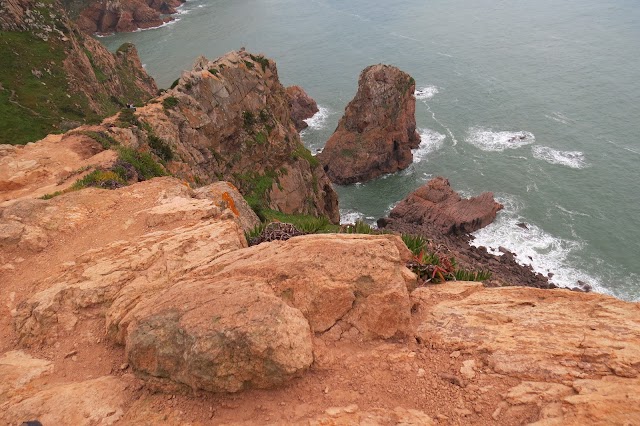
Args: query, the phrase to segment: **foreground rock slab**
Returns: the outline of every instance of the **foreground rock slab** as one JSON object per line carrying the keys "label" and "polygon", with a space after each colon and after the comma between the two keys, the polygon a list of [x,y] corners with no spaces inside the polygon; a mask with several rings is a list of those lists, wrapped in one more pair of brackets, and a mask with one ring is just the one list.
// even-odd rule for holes
{"label": "foreground rock slab", "polygon": [[340,184],[348,184],[370,180],[384,174],[396,172],[409,166],[413,160],[411,149],[417,148],[420,142],[420,138],[416,131],[415,114],[415,81],[411,76],[395,67],[387,65],[374,65],[364,69],[359,77],[358,90],[353,100],[348,104],[335,132],[327,142],[325,147],[318,157],[332,182]]}

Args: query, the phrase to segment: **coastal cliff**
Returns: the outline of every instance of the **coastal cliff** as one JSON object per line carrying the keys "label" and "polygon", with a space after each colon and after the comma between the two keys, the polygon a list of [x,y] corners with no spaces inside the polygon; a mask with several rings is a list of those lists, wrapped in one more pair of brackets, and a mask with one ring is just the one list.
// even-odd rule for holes
{"label": "coastal cliff", "polygon": [[[479,282],[453,281],[437,284],[419,279],[411,265],[416,257],[399,234],[311,234],[249,246],[246,235],[261,224],[258,214],[270,209],[327,216],[337,222],[337,198],[322,168],[301,143],[291,117],[289,99],[278,79],[274,61],[239,50],[212,61],[201,57],[168,91],[137,110],[126,109],[97,125],[81,127],[25,146],[0,146],[0,421],[13,425],[36,419],[45,425],[140,424],[274,424],[326,425],[355,424],[460,424],[501,425],[634,424],[640,422],[640,305],[598,294],[518,287],[517,276],[503,288],[489,288]],[[464,240],[463,233],[491,221],[500,207],[489,194],[470,201],[461,200],[440,177],[399,207],[385,225],[435,230],[445,238]],[[468,261],[482,268],[482,256]]]}
{"label": "coastal cliff", "polygon": [[66,15],[58,1],[10,0],[0,3],[0,55],[3,59],[0,69],[0,144],[22,144],[40,139],[52,132],[62,132],[85,123],[99,122],[101,118],[114,113],[128,103],[142,103],[158,93],[154,80],[143,70],[134,45],[125,44],[113,55],[96,40],[81,33]]}

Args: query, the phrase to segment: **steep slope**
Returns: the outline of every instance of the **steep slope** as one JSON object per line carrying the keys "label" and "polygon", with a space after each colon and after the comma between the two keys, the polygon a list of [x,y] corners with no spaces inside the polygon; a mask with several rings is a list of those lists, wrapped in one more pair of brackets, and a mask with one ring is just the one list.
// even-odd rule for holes
{"label": "steep slope", "polygon": [[0,3],[0,55],[2,62],[0,69],[0,144],[22,144],[40,139],[48,133],[67,130],[83,123],[99,122],[100,118],[114,113],[128,103],[140,103],[149,99],[157,93],[155,82],[143,69],[134,46],[126,43],[114,55],[107,51],[99,42],[81,33],[65,14],[57,0],[9,0]]}

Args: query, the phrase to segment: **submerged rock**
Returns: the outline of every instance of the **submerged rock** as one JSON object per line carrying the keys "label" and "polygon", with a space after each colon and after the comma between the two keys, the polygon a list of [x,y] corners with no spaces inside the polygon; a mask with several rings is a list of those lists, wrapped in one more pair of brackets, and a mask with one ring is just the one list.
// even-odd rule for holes
{"label": "submerged rock", "polygon": [[417,148],[420,142],[420,138],[416,131],[415,114],[415,81],[411,76],[395,67],[380,64],[367,67],[360,75],[357,92],[353,100],[348,104],[335,132],[328,141],[323,151],[318,156],[328,176],[334,183],[345,184],[367,181],[379,176],[406,168],[413,160],[411,149]]}

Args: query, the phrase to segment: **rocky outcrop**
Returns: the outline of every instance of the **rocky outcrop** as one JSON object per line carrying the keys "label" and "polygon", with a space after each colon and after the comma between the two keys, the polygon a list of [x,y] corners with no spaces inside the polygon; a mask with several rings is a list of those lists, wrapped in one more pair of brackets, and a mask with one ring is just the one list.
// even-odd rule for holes
{"label": "rocky outcrop", "polygon": [[308,127],[308,125],[304,120],[311,118],[319,111],[317,104],[300,86],[290,86],[286,88],[287,95],[289,98],[289,103],[291,111],[291,117],[297,130],[300,131]]}
{"label": "rocky outcrop", "polygon": [[[475,197],[464,199],[452,189],[448,180],[442,177],[437,177],[432,179],[424,185],[413,192],[392,209],[389,215],[391,220],[432,227],[439,233],[444,235],[455,234],[453,235],[468,234],[488,225],[495,219],[497,212],[504,207],[495,201],[492,193],[487,192]],[[384,219],[382,224],[387,224]]]}
{"label": "rocky outcrop", "polygon": [[[638,398],[640,386],[640,308],[604,295],[513,287],[490,289],[480,283],[454,282],[417,288],[416,276],[405,267],[411,255],[397,235],[328,234],[303,236],[247,247],[244,233],[257,219],[230,183],[220,182],[194,190],[175,178],[163,177],[112,190],[86,189],[44,200],[23,198],[6,201],[0,208],[0,271],[2,275],[0,333],[0,421],[14,424],[30,418],[53,424],[190,424],[339,424],[360,422],[434,424],[625,424],[640,417]],[[223,392],[214,396],[200,390]]]}
{"label": "rocky outcrop", "polygon": [[406,168],[413,160],[411,150],[418,147],[420,139],[416,131],[415,116],[415,80],[407,74],[395,67],[386,65],[374,65],[363,70],[359,79],[357,92],[353,100],[348,104],[335,132],[327,142],[325,147],[318,157],[330,179],[337,184],[347,184],[365,181]]}
{"label": "rocky outcrop", "polygon": [[478,283],[449,283],[444,285],[417,289],[412,294],[416,314],[414,318],[417,338],[432,345],[445,347],[464,359],[459,375],[469,384],[481,379],[481,375],[495,373],[518,379],[519,383],[504,393],[504,400],[493,413],[493,419],[503,422],[526,407],[533,408],[537,414],[530,421],[540,420],[539,424],[579,424],[586,421],[592,424],[622,424],[630,419],[640,419],[638,399],[631,390],[640,385],[640,311],[637,304],[632,304],[602,295],[571,292],[567,290],[542,290],[519,288],[485,289]]}
{"label": "rocky outcrop", "polygon": [[108,34],[118,32],[129,32],[147,28],[156,27],[172,20],[169,15],[176,13],[176,8],[182,4],[185,0],[154,0],[150,1],[138,0],[125,0],[114,2],[102,0],[92,2],[81,11],[77,20],[77,24],[82,31],[90,33]]}
{"label": "rocky outcrop", "polygon": [[276,63],[262,56],[238,51],[229,53],[214,61],[199,57],[191,71],[185,71],[173,88],[141,108],[125,120],[120,116],[107,119],[100,128],[79,128],[78,133],[90,131],[108,135],[121,145],[155,153],[173,175],[200,186],[224,179],[236,186],[255,210],[274,209],[282,212],[325,216],[335,223],[340,222],[337,195],[319,163],[304,146],[291,120],[288,97],[278,78]]}
{"label": "rocky outcrop", "polygon": [[470,241],[473,237],[470,233],[491,223],[502,206],[494,200],[492,193],[484,193],[477,197],[463,199],[451,188],[447,179],[437,176],[402,200],[390,213],[389,217],[381,218],[377,222],[379,227],[389,231],[422,236],[448,252],[447,257],[455,258],[459,268],[470,270],[483,270],[491,273],[491,279],[486,281],[486,285],[494,287],[521,285],[539,288],[557,288],[554,284],[549,282],[548,278],[536,272],[529,266],[524,266],[518,262],[516,255],[503,248],[501,257],[488,252],[485,247],[475,247],[470,245]]}
{"label": "rocky outcrop", "polygon": [[0,30],[4,31],[0,46],[0,56],[5,58],[0,75],[0,98],[6,106],[0,114],[5,129],[0,136],[0,144],[22,144],[42,138],[48,133],[64,131],[88,122],[94,122],[105,116],[112,114],[129,103],[141,103],[156,95],[157,89],[154,81],[143,69],[133,44],[124,44],[114,55],[92,38],[81,33],[69,19],[57,1],[41,3],[34,0],[13,0],[0,3]]}

